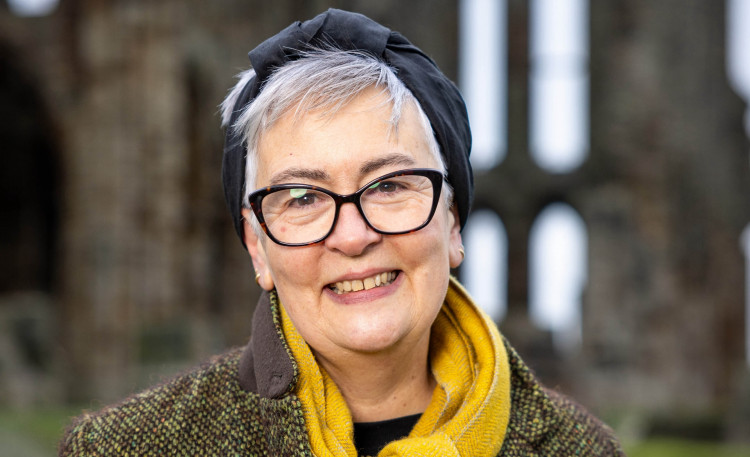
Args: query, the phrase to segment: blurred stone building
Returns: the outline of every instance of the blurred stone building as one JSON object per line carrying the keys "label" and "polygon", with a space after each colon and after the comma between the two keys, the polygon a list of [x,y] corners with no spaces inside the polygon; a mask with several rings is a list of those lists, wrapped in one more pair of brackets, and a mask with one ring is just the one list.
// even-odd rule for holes
{"label": "blurred stone building", "polygon": [[[401,32],[431,55],[451,78],[458,79],[458,1],[282,1],[216,0],[209,2],[165,0],[159,2],[62,0],[56,10],[43,17],[18,17],[0,2],[0,215],[0,402],[23,406],[55,401],[108,402],[227,347],[245,343],[257,293],[249,260],[235,236],[222,197],[220,179],[222,140],[217,107],[238,71],[247,67],[246,52],[296,19],[309,18],[330,6],[359,11]],[[571,173],[550,175],[535,165],[528,154],[528,4],[523,0],[508,1],[508,157],[496,167],[477,175],[477,205],[500,215],[508,233],[508,312],[501,328],[550,385],[559,385],[597,413],[654,422],[661,417],[683,416],[732,418],[748,378],[745,357],[745,266],[738,239],[750,219],[750,172],[747,141],[742,126],[744,102],[730,90],[725,74],[724,2],[686,1],[590,2],[590,150],[587,162]],[[580,213],[588,232],[588,284],[583,296],[581,349],[573,355],[556,353],[548,333],[535,328],[528,316],[528,234],[538,213],[552,202],[566,202]]]}

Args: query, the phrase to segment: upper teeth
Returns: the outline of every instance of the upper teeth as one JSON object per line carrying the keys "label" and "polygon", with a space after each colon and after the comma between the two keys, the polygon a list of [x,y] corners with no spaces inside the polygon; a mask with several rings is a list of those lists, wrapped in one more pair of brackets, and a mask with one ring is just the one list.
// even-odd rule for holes
{"label": "upper teeth", "polygon": [[355,291],[367,290],[384,285],[390,284],[395,278],[397,274],[396,272],[385,272],[361,280],[359,279],[348,281],[340,281],[332,285],[332,289],[338,294]]}

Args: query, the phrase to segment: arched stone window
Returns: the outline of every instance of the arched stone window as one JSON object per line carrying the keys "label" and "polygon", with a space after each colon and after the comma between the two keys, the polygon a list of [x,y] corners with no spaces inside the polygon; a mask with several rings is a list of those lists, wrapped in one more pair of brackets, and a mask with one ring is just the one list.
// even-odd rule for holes
{"label": "arched stone window", "polygon": [[541,328],[552,332],[555,347],[565,353],[572,353],[579,349],[581,344],[581,322],[582,296],[587,280],[587,236],[586,225],[580,216],[570,205],[558,202],[549,205],[540,213],[531,229],[529,254],[530,258],[529,285],[529,311],[533,322]]}
{"label": "arched stone window", "polygon": [[529,121],[530,149],[535,162],[544,170],[551,173],[566,173],[574,170],[585,161],[588,151],[588,21],[586,0],[531,0],[530,5],[530,45],[529,54],[530,74]]}
{"label": "arched stone window", "polygon": [[0,277],[0,294],[23,291],[52,292],[58,222],[57,216],[59,191],[57,187],[58,159],[54,135],[55,131],[40,95],[31,78],[23,69],[16,54],[0,42],[0,137],[2,141],[2,153],[0,157],[0,223],[0,256],[3,260]]}
{"label": "arched stone window", "polygon": [[461,90],[466,102],[472,129],[473,144],[471,160],[475,171],[488,169],[501,163],[506,154],[507,146],[507,7],[506,0],[463,0],[460,4],[460,37],[459,78]]}
{"label": "arched stone window", "polygon": [[467,256],[461,270],[461,279],[476,301],[497,323],[506,315],[507,305],[507,235],[500,219],[493,211],[481,209],[472,213],[463,232],[463,239]]}

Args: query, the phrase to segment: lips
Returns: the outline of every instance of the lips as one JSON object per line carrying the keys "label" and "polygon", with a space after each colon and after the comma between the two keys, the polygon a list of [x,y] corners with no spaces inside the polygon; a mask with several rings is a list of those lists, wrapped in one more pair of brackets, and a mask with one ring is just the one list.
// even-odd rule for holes
{"label": "lips", "polygon": [[337,282],[329,285],[330,289],[339,295],[363,290],[367,290],[387,285],[393,282],[398,275],[398,271],[393,271],[389,272],[385,272],[361,279],[347,280]]}

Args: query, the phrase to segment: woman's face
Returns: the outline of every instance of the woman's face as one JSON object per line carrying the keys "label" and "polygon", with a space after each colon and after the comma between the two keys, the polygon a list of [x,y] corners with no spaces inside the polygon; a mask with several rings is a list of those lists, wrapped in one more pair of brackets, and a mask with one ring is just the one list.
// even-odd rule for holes
{"label": "woman's face", "polygon": [[[425,337],[441,306],[448,285],[449,267],[456,267],[461,261],[459,222],[442,198],[432,221],[421,230],[406,235],[381,235],[369,228],[353,204],[343,204],[334,231],[322,242],[302,247],[279,246],[264,235],[259,240],[249,224],[245,224],[245,240],[263,288],[270,289],[275,286],[281,301],[300,334],[317,353],[325,355],[340,351],[373,352],[384,351],[399,344],[414,344]],[[391,107],[377,90],[371,89],[360,95],[332,117],[309,113],[295,120],[293,113],[284,116],[262,136],[258,150],[257,187],[292,182],[317,185],[341,194],[353,193],[373,179],[392,171],[409,168],[440,168],[428,147],[424,130],[411,103],[404,107],[398,130],[388,128]],[[331,285],[364,282],[379,275],[381,279],[396,276],[391,283],[366,290],[337,293]],[[254,217],[248,209],[243,211],[245,218]]]}

